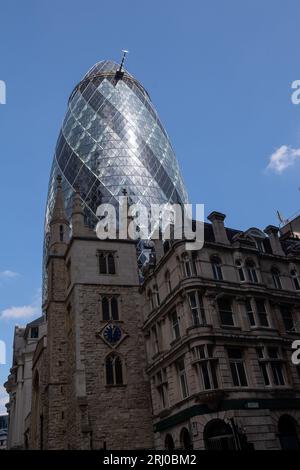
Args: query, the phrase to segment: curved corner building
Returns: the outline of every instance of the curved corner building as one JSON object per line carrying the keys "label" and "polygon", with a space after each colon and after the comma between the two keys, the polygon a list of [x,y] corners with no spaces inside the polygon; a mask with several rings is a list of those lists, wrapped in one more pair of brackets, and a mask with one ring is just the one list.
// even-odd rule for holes
{"label": "curved corner building", "polygon": [[70,215],[74,188],[78,188],[85,207],[86,222],[94,228],[97,222],[96,211],[100,203],[117,203],[117,197],[123,195],[125,190],[133,203],[141,202],[146,205],[153,203],[187,203],[187,196],[176,158],[169,139],[148,94],[141,84],[125,70],[118,72],[119,65],[111,61],[102,61],[93,66],[71,93],[67,110],[57,142],[50,179],[46,212],[45,229],[47,234],[49,221],[53,207],[57,175],[61,174],[67,214]]}

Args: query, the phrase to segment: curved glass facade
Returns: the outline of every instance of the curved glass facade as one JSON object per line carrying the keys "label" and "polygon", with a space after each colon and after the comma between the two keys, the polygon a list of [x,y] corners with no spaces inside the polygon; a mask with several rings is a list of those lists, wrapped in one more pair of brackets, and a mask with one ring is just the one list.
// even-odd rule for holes
{"label": "curved glass facade", "polygon": [[145,204],[166,202],[179,203],[187,203],[187,196],[180,173],[177,161],[167,134],[159,119],[148,94],[141,84],[126,71],[120,78],[116,75],[119,65],[111,61],[102,61],[92,67],[73,91],[68,102],[68,107],[57,142],[50,180],[46,212],[46,232],[53,207],[57,175],[61,174],[67,214],[70,215],[74,188],[78,188],[85,207],[86,221],[94,228],[97,222],[95,214],[99,204],[105,202],[116,203],[116,198],[126,191],[132,202],[141,202]]}
{"label": "curved glass facade", "polygon": [[[61,175],[67,215],[70,219],[74,192],[78,190],[83,201],[86,223],[94,229],[97,223],[96,212],[100,203],[111,203],[118,207],[118,197],[127,194],[130,203],[141,203],[145,205],[168,203],[187,203],[187,196],[176,158],[167,134],[162,124],[147,92],[139,82],[124,69],[118,74],[119,65],[111,61],[102,61],[93,66],[74,89],[69,99],[68,107],[57,142],[50,178],[45,220],[45,250],[48,242],[49,223],[54,205],[57,175]],[[137,249],[139,267],[142,267],[148,258],[149,251],[141,240]]]}

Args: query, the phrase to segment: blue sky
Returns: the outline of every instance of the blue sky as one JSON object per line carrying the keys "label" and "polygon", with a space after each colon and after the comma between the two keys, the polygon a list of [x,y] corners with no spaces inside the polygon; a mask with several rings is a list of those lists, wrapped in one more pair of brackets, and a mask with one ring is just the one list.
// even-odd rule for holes
{"label": "blue sky", "polygon": [[[299,21],[300,3],[296,0],[253,0],[248,2],[237,0],[188,0],[184,2],[172,0],[153,0],[149,2],[138,0],[103,2],[96,0],[37,0],[1,1],[0,56],[0,79],[7,83],[7,104],[0,106],[0,206],[2,221],[0,235],[0,338],[7,343],[8,364],[11,360],[12,335],[15,323],[24,324],[40,313],[41,269],[44,209],[51,161],[60,125],[64,115],[67,99],[73,87],[95,62],[105,59],[119,60],[122,47],[130,51],[126,66],[147,88],[169,134],[179,161],[191,202],[204,202],[207,215],[212,209],[227,213],[227,226],[244,229],[253,226],[263,228],[269,224],[277,224],[276,209],[288,217],[299,210],[300,107],[291,103],[291,83],[300,78],[298,50],[300,39]],[[0,365],[0,384],[5,380],[9,367]],[[0,411],[3,404],[3,390],[0,385]],[[274,163],[266,171],[271,155]]]}

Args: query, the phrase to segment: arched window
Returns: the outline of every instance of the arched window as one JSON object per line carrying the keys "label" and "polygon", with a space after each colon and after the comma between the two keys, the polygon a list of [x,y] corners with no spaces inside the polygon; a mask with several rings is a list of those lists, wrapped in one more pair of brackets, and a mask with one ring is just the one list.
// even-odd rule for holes
{"label": "arched window", "polygon": [[103,297],[102,300],[102,316],[103,320],[107,321],[111,320],[115,320],[115,321],[119,320],[118,304],[118,300],[117,297]]}
{"label": "arched window", "polygon": [[278,424],[278,428],[279,438],[282,450],[299,450],[300,448],[299,439],[297,429],[297,424],[291,416],[287,415],[284,415],[280,417]]}
{"label": "arched window", "polygon": [[246,268],[249,282],[254,283],[258,283],[258,279],[256,269],[255,262],[254,264],[253,260],[247,260],[246,264]]}
{"label": "arched window", "polygon": [[180,440],[181,448],[185,450],[191,450],[193,449],[193,445],[189,431],[184,427],[181,431],[180,436]]}
{"label": "arched window", "polygon": [[99,270],[100,274],[114,274],[116,273],[115,264],[115,254],[111,252],[100,252],[98,253],[99,261]]}
{"label": "arched window", "polygon": [[105,363],[106,373],[106,384],[109,385],[121,385],[124,383],[123,380],[123,367],[121,358],[117,355],[113,353],[109,355],[106,359]]}
{"label": "arched window", "polygon": [[282,289],[281,281],[280,277],[280,273],[278,269],[276,268],[272,268],[271,271],[274,287],[277,289]]}
{"label": "arched window", "polygon": [[242,261],[238,259],[235,261],[235,265],[238,272],[239,279],[241,282],[245,281],[245,275],[242,263]]}
{"label": "arched window", "polygon": [[296,290],[300,290],[300,284],[298,274],[296,269],[292,269],[290,272],[291,276],[293,281],[294,287]]}
{"label": "arched window", "polygon": [[167,287],[168,295],[172,290],[172,289],[170,277],[170,273],[168,270],[165,274],[165,280]]}
{"label": "arched window", "polygon": [[196,255],[194,252],[191,256],[187,253],[184,253],[182,256],[183,263],[184,267],[184,272],[186,277],[190,277],[195,276],[197,275],[196,256]]}
{"label": "arched window", "polygon": [[175,446],[173,438],[170,434],[167,434],[165,440],[165,449],[171,451],[175,449]]}
{"label": "arched window", "polygon": [[214,419],[206,424],[204,431],[204,438],[205,446],[206,450],[221,450],[236,450],[235,443],[233,433],[230,425],[226,423],[220,419]]}
{"label": "arched window", "polygon": [[191,277],[192,275],[192,270],[191,266],[190,257],[186,254],[184,254],[183,257],[183,262],[184,266],[185,274],[187,277]]}
{"label": "arched window", "polygon": [[213,275],[214,279],[219,281],[223,280],[223,275],[221,265],[221,259],[217,256],[213,256],[212,255],[211,260]]}

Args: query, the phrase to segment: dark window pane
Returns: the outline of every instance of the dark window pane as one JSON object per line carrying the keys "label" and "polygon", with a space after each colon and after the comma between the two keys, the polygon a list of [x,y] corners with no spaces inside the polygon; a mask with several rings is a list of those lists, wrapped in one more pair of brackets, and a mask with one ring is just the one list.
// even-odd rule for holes
{"label": "dark window pane", "polygon": [[209,375],[208,370],[207,363],[203,363],[201,366],[202,370],[202,372],[204,387],[206,389],[210,389],[211,387]]}
{"label": "dark window pane", "polygon": [[113,320],[117,320],[119,319],[118,310],[118,301],[114,296],[111,300],[111,306],[112,318]]}
{"label": "dark window pane", "polygon": [[233,315],[232,317],[232,312],[230,312],[220,311],[221,324],[227,326],[234,326]]}
{"label": "dark window pane", "polygon": [[229,326],[234,325],[234,322],[232,313],[231,300],[227,298],[223,298],[218,300],[218,305],[220,316],[221,324],[223,325],[227,325]]}
{"label": "dark window pane", "polygon": [[255,299],[257,311],[259,319],[260,325],[268,327],[269,325],[268,319],[267,316],[267,312],[265,306],[265,301],[262,299]]}
{"label": "dark window pane", "polygon": [[115,274],[115,263],[114,256],[113,254],[109,254],[108,257],[108,270],[109,274]]}
{"label": "dark window pane", "polygon": [[250,300],[246,300],[246,308],[249,321],[249,322],[251,326],[255,326],[255,319]]}
{"label": "dark window pane", "polygon": [[213,387],[215,388],[218,388],[218,383],[216,371],[216,367],[214,363],[212,361],[211,366],[211,371],[213,383]]}
{"label": "dark window pane", "polygon": [[244,365],[242,362],[238,362],[237,365],[238,372],[239,376],[240,384],[242,386],[247,386],[247,380]]}
{"label": "dark window pane", "polygon": [[283,321],[285,328],[286,331],[295,331],[293,316],[290,307],[286,306],[282,306],[281,309],[281,313]]}
{"label": "dark window pane", "polygon": [[267,327],[269,326],[268,317],[267,319],[267,314],[265,313],[259,313],[258,316],[259,314],[260,325],[263,326]]}
{"label": "dark window pane", "polygon": [[121,360],[118,356],[115,360],[115,370],[116,380],[116,384],[123,384],[123,379],[122,362]]}
{"label": "dark window pane", "polygon": [[243,355],[242,356],[242,351],[239,349],[233,348],[229,348],[228,351],[228,355],[230,359],[242,359]]}
{"label": "dark window pane", "polygon": [[106,382],[108,385],[112,385],[114,384],[113,369],[113,365],[112,358],[107,358],[106,363]]}
{"label": "dark window pane", "polygon": [[269,376],[268,377],[267,367],[265,363],[261,363],[260,366],[264,380],[264,382],[266,386],[270,385]]}
{"label": "dark window pane", "polygon": [[106,297],[102,299],[102,308],[103,320],[108,320],[110,319],[109,308],[109,302],[107,298]]}
{"label": "dark window pane", "polygon": [[272,372],[273,374],[274,384],[277,385],[284,385],[285,383],[282,370],[282,365],[278,363],[271,363]]}
{"label": "dark window pane", "polygon": [[268,348],[268,354],[269,358],[270,358],[274,359],[279,357],[278,354],[278,349],[276,348]]}
{"label": "dark window pane", "polygon": [[31,332],[30,337],[33,339],[37,339],[39,335],[39,328],[37,327],[33,327],[32,329],[31,327]]}
{"label": "dark window pane", "polygon": [[230,363],[230,366],[232,377],[233,382],[234,386],[239,386],[239,382],[236,368],[236,364],[234,363]]}
{"label": "dark window pane", "polygon": [[100,274],[106,274],[107,272],[106,261],[106,257],[102,254],[100,254],[99,257],[99,264]]}

